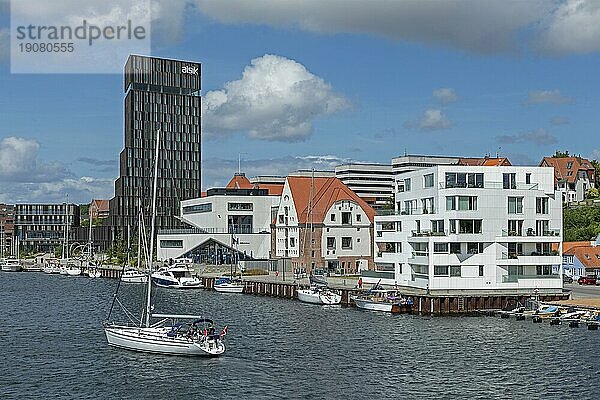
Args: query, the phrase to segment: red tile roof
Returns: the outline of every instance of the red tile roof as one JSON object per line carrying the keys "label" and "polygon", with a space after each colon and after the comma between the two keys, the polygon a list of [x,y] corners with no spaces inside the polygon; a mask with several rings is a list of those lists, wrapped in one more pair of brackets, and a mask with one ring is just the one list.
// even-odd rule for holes
{"label": "red tile roof", "polygon": [[578,246],[571,247],[568,252],[563,251],[563,254],[573,255],[584,265],[586,269],[600,269],[600,246],[592,246],[588,241],[588,245]]}
{"label": "red tile roof", "polygon": [[243,189],[253,189],[251,188],[267,189],[269,195],[280,196],[283,190],[284,184],[272,183],[266,183],[252,184],[244,174],[238,174],[237,172],[227,185],[226,188]]}
{"label": "red tile roof", "polygon": [[109,200],[95,199],[93,199],[92,202],[91,206],[95,207],[98,211],[102,212],[103,211],[109,211]]}
{"label": "red tile roof", "polygon": [[511,166],[509,159],[505,157],[496,158],[486,157],[480,158],[460,158],[457,165],[478,166]]}
{"label": "red tile roof", "polygon": [[[375,210],[336,177],[314,177],[314,187],[312,221],[314,223],[323,223],[325,218],[326,214],[334,203],[338,201],[350,200],[358,204],[364,211],[367,215],[370,221],[374,222]],[[309,210],[310,206],[311,188],[313,178],[309,177],[293,176],[289,176],[287,181],[291,191],[295,207],[298,214],[298,222],[306,224],[310,222]]]}
{"label": "red tile roof", "polygon": [[584,158],[578,157],[561,157],[557,158],[553,157],[544,157],[540,163],[540,166],[554,167],[555,174],[555,178],[557,181],[561,181],[565,180],[570,183],[575,183],[577,179],[577,174],[580,170],[584,171],[588,174],[590,181],[594,181],[594,174],[595,170],[590,161]]}

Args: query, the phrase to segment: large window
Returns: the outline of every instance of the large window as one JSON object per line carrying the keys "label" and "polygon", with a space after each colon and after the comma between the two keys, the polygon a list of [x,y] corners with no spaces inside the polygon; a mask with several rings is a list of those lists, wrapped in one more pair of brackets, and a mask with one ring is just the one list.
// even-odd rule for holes
{"label": "large window", "polygon": [[450,276],[453,277],[460,277],[461,275],[461,266],[450,266]]}
{"label": "large window", "polygon": [[425,199],[421,199],[422,210],[423,214],[428,214],[433,213],[435,212],[434,205],[434,198],[423,198]]}
{"label": "large window", "polygon": [[423,176],[424,180],[424,188],[430,188],[434,186],[434,175],[432,174],[427,174]]}
{"label": "large window", "polygon": [[467,254],[476,254],[483,253],[484,247],[484,243],[480,242],[471,242],[467,243]]}
{"label": "large window", "polygon": [[[228,211],[252,211],[253,209],[253,204],[251,203],[228,203]],[[286,216],[287,214],[287,207],[285,207],[286,209]]]}
{"label": "large window", "polygon": [[183,214],[191,214],[198,213],[211,212],[212,210],[212,203],[204,203],[206,204],[201,204],[190,206],[184,206],[182,210]]}
{"label": "large window", "polygon": [[441,254],[447,254],[449,251],[448,243],[434,243],[434,253]]}
{"label": "large window", "polygon": [[330,250],[335,249],[335,237],[327,237],[327,249]]}
{"label": "large window", "polygon": [[450,233],[469,234],[477,234],[482,233],[482,220],[464,219],[458,220],[450,220]]}
{"label": "large window", "polygon": [[446,210],[472,211],[477,210],[477,196],[446,196]]}
{"label": "large window", "polygon": [[521,243],[508,243],[508,258],[515,258],[518,256],[522,256],[523,254],[523,244]]}
{"label": "large window", "polygon": [[514,173],[504,173],[503,176],[503,188],[506,189],[516,189],[516,174]]}
{"label": "large window", "polygon": [[508,220],[508,235],[511,236],[522,236],[523,226],[523,220]]}
{"label": "large window", "polygon": [[160,243],[160,247],[163,248],[183,248],[183,240],[161,240]]}
{"label": "large window", "polygon": [[444,220],[432,220],[431,223],[431,231],[435,233],[444,233]]}
{"label": "large window", "polygon": [[539,214],[548,214],[549,210],[549,205],[548,198],[544,197],[539,197],[537,198],[536,199],[536,213]]}
{"label": "large window", "polygon": [[484,188],[484,173],[458,173],[448,172],[445,174],[446,184],[446,188]]}
{"label": "large window", "polygon": [[342,225],[350,225],[352,224],[352,220],[351,216],[352,216],[351,212],[343,212],[341,213]]}
{"label": "large window", "polygon": [[522,214],[523,212],[523,197],[508,197],[508,213],[511,214]]}
{"label": "large window", "polygon": [[435,265],[434,268],[434,276],[448,276],[449,274],[449,269],[450,267],[446,265]]}

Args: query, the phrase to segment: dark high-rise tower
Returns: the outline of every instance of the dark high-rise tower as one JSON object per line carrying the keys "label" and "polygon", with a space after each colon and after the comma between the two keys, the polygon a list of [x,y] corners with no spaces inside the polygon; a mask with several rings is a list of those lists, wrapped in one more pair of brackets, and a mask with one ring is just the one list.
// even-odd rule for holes
{"label": "dark high-rise tower", "polygon": [[138,199],[141,198],[148,218],[152,194],[153,171],[157,130],[161,130],[160,156],[158,173],[157,214],[156,224],[159,229],[179,228],[182,224],[174,217],[179,214],[179,201],[201,196],[201,67],[200,63],[134,55],[130,55],[127,61],[124,73],[124,87],[126,95],[124,103],[124,148],[120,155],[120,172],[115,184],[115,197],[110,200],[110,220],[116,234],[125,234],[127,227],[137,227]]}

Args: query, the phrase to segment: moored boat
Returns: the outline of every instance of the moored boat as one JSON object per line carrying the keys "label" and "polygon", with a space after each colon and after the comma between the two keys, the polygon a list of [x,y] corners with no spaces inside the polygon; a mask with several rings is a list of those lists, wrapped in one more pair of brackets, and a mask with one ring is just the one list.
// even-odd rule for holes
{"label": "moored boat", "polygon": [[325,287],[316,286],[312,286],[307,289],[298,289],[297,294],[298,300],[304,302],[313,304],[332,305],[341,304],[341,295]]}
{"label": "moored boat", "polygon": [[234,281],[229,278],[221,277],[216,279],[214,286],[214,289],[219,292],[228,293],[243,293],[244,288],[244,284],[240,281]]}
{"label": "moored boat", "polygon": [[0,270],[4,272],[19,272],[23,270],[22,262],[18,259],[13,257],[10,257],[3,260],[0,265]]}
{"label": "moored boat", "polygon": [[413,303],[411,299],[400,296],[395,290],[374,289],[376,290],[371,290],[365,294],[352,297],[352,299],[358,308],[374,311],[379,311],[395,313],[406,312],[411,312]]}
{"label": "moored boat", "polygon": [[194,271],[191,267],[185,264],[176,264],[172,266],[161,268],[152,274],[151,276],[153,283],[160,287],[179,289],[194,289],[203,287],[202,281],[193,275]]}
{"label": "moored boat", "polygon": [[129,269],[125,270],[121,276],[121,281],[124,283],[143,284],[148,282],[148,274],[142,271],[135,269]]}

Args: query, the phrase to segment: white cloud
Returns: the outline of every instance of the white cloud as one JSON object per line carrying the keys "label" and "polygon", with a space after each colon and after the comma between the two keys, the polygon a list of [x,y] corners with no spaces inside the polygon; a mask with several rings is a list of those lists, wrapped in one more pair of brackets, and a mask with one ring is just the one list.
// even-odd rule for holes
{"label": "white cloud", "polygon": [[446,105],[457,101],[458,97],[456,94],[455,90],[451,88],[442,88],[434,90],[432,94],[435,99],[443,105]]}
{"label": "white cloud", "polygon": [[563,104],[572,103],[573,99],[567,96],[563,95],[560,91],[555,89],[556,90],[547,90],[529,91],[528,96],[527,103],[530,104],[550,103],[557,104]]}
{"label": "white cloud", "polygon": [[536,46],[544,53],[557,55],[574,53],[579,54],[600,51],[600,2],[597,0],[568,0],[559,4],[548,17],[541,24],[538,39]]}
{"label": "white cloud", "polygon": [[593,159],[596,160],[600,160],[600,149],[594,149],[590,154],[588,158],[591,160]]}
{"label": "white cloud", "polygon": [[515,49],[515,34],[543,16],[550,10],[552,4],[545,1],[521,1],[491,0],[480,2],[467,0],[459,1],[398,1],[378,0],[364,1],[330,0],[326,1],[316,0],[289,1],[271,0],[254,1],[238,0],[195,0],[202,12],[224,23],[253,23],[287,27],[297,27],[308,31],[320,33],[350,33],[373,34],[393,39],[452,47],[479,53],[491,53],[501,51],[511,51]]}
{"label": "white cloud", "polygon": [[105,198],[112,197],[113,181],[88,177],[76,177],[60,162],[43,163],[38,161],[40,146],[36,140],[16,137],[9,137],[0,140],[0,199],[5,202],[58,202],[65,201],[65,195],[69,193],[69,201],[84,203],[89,201],[93,198]]}
{"label": "white cloud", "polygon": [[[334,171],[335,166],[345,163],[354,162],[354,160],[331,155],[308,155],[306,156],[288,156],[279,158],[269,159],[242,161],[242,171],[249,177],[264,175],[286,176],[291,172],[298,170],[309,170],[309,169]],[[237,160],[231,160],[208,158],[203,161],[203,188],[221,187],[228,183],[231,178],[238,168]]]}
{"label": "white cloud", "polygon": [[515,135],[501,135],[496,137],[496,140],[502,143],[510,144],[521,143],[532,143],[538,145],[543,145],[554,144],[558,142],[557,137],[553,135],[544,128],[539,129],[530,131],[525,131]]}
{"label": "white cloud", "polygon": [[313,131],[313,122],[316,117],[334,113],[348,107],[349,103],[344,97],[333,92],[332,87],[322,79],[308,71],[302,64],[284,57],[268,54],[252,60],[250,65],[245,68],[240,80],[227,82],[223,89],[209,92],[204,96],[203,109],[203,129],[205,134],[212,137],[239,132],[247,133],[251,137],[265,140],[294,142],[307,139]]}
{"label": "white cloud", "polygon": [[430,108],[424,111],[423,115],[416,121],[408,121],[403,125],[408,128],[415,128],[422,131],[429,131],[442,130],[451,128],[453,124],[443,112],[439,109]]}

